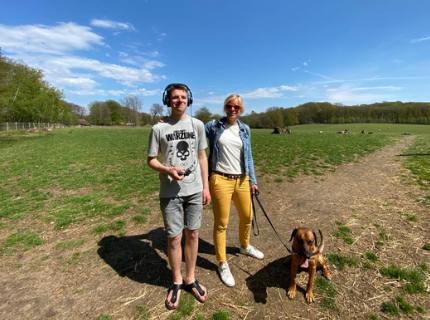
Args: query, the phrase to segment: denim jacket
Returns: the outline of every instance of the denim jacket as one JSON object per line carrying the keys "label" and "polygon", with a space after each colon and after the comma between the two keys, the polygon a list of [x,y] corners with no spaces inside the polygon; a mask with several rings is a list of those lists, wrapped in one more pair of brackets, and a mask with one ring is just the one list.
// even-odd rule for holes
{"label": "denim jacket", "polygon": [[[209,140],[209,147],[210,149],[208,161],[209,161],[209,172],[211,172],[212,157],[215,157],[216,161],[219,161],[220,156],[219,155],[218,141],[225,128],[226,117],[219,120],[213,120],[205,124],[206,135]],[[253,159],[252,155],[251,144],[251,135],[249,126],[238,120],[239,130],[239,135],[242,141],[244,150],[244,155],[245,175],[249,176],[250,178],[251,185],[256,185],[257,181],[255,176]]]}

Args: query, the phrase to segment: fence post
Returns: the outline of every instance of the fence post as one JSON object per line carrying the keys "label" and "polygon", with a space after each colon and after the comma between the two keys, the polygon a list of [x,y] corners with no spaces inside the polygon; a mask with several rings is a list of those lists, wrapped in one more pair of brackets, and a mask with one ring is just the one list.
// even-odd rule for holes
{"label": "fence post", "polygon": [[8,122],[6,122],[6,126],[7,130],[5,131],[9,131],[9,126]]}

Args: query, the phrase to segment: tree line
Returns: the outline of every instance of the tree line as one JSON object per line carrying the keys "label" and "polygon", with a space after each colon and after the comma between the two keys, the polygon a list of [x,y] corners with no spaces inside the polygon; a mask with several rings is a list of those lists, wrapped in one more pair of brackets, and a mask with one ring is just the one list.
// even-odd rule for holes
{"label": "tree line", "polygon": [[[164,107],[156,102],[151,107],[148,113],[142,112],[143,104],[142,100],[133,95],[125,97],[118,102],[113,100],[91,102],[87,109],[81,106],[64,101],[64,93],[43,80],[43,71],[2,56],[0,47],[0,122],[39,122],[62,123],[68,125],[78,124],[78,119],[84,119],[94,125],[144,125],[157,123],[160,118],[166,115]],[[240,118],[252,128],[270,128],[279,127],[283,128],[295,125],[316,123],[321,124],[374,123],[430,124],[430,102],[398,102],[384,102],[362,105],[348,106],[326,102],[310,102],[294,107],[272,107],[261,113],[252,112]],[[222,115],[212,113],[204,106],[194,112],[194,116],[205,123],[213,119],[220,119]]]}
{"label": "tree line", "polygon": [[23,63],[12,60],[3,56],[0,48],[0,122],[44,122],[70,124],[77,122],[78,116],[63,99],[63,92],[52,86],[43,79],[43,74],[41,70],[30,67]]}
{"label": "tree line", "polygon": [[[259,113],[253,112],[241,116],[241,120],[253,128],[273,128],[278,127],[283,128],[296,125],[307,124],[337,124],[360,123],[382,123],[405,124],[430,124],[430,103],[414,102],[398,102],[384,102],[364,105],[352,106],[346,106],[339,104],[332,104],[328,102],[310,102],[294,107],[285,108],[281,107],[275,107],[269,108],[264,112]],[[220,119],[221,115],[212,115],[206,107],[203,107],[195,112],[195,117],[205,122],[215,118]]]}
{"label": "tree line", "polygon": [[405,124],[430,124],[430,103],[414,102],[383,102],[363,105],[347,106],[325,102],[309,102],[298,106],[289,108],[275,107],[267,109],[264,113],[253,113],[243,116],[242,120],[254,128],[264,128],[285,127],[304,124],[337,124],[360,123],[382,123]]}

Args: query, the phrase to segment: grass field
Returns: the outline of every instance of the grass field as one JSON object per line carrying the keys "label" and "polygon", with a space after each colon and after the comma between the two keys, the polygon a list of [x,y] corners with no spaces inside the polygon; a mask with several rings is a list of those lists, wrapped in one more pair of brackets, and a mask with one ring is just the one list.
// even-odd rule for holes
{"label": "grass field", "polygon": [[[0,253],[0,257],[13,257],[24,252],[37,253],[36,247],[42,246],[49,238],[52,243],[53,234],[64,234],[83,224],[89,227],[87,237],[54,242],[56,252],[67,252],[70,256],[63,262],[73,266],[90,251],[75,251],[87,242],[95,243],[101,238],[111,234],[121,236],[128,234],[128,228],[141,224],[146,224],[154,212],[158,215],[158,174],[146,166],[147,144],[150,128],[65,128],[49,132],[28,134],[22,131],[0,133]],[[326,172],[335,170],[340,165],[358,160],[362,157],[405,137],[405,133],[416,136],[415,143],[400,155],[405,157],[406,174],[405,181],[419,185],[423,189],[424,197],[416,200],[430,206],[430,126],[371,124],[347,125],[312,125],[291,127],[292,135],[273,135],[271,130],[252,130],[252,143],[257,179],[275,187],[279,183],[297,180],[304,175],[324,176]],[[211,319],[231,319],[220,310],[211,315]],[[141,306],[135,319],[145,319],[146,307]],[[336,133],[347,127],[352,133],[344,135]],[[98,319],[112,319],[102,315]],[[16,264],[17,270],[23,266]]]}
{"label": "grass field", "polygon": [[[145,216],[151,212],[151,204],[157,199],[158,185],[158,175],[146,166],[147,143],[150,130],[146,128],[67,128],[52,132],[27,135],[23,132],[3,132],[0,136],[0,203],[0,228],[14,229],[14,221],[28,218],[39,220],[55,229],[65,228],[75,222],[87,220],[94,224],[94,232],[103,232],[111,229],[123,231],[129,216],[136,223],[145,223]],[[336,134],[344,125],[309,125],[292,127],[292,135],[272,135],[270,130],[252,130],[252,143],[255,165],[259,178],[273,183],[293,180],[302,174],[323,175],[326,170],[333,170],[343,163],[354,161],[402,137],[404,133],[418,135],[417,143],[408,153],[407,167],[416,175],[417,183],[428,189],[430,178],[429,156],[430,152],[430,128],[426,126],[371,124],[353,125],[350,135]],[[1,251],[6,251],[4,240]],[[364,129],[368,134],[359,134]]]}

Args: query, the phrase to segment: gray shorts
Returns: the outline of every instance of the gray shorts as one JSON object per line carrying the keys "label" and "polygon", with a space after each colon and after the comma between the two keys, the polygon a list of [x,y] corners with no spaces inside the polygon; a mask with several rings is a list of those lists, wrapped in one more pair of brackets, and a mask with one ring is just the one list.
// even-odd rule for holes
{"label": "gray shorts", "polygon": [[184,228],[191,230],[197,230],[201,227],[201,222],[203,206],[202,201],[203,201],[202,192],[197,193],[189,196],[170,198],[160,198],[160,206],[163,216],[164,224],[166,232],[168,238],[173,238],[181,234]]}

